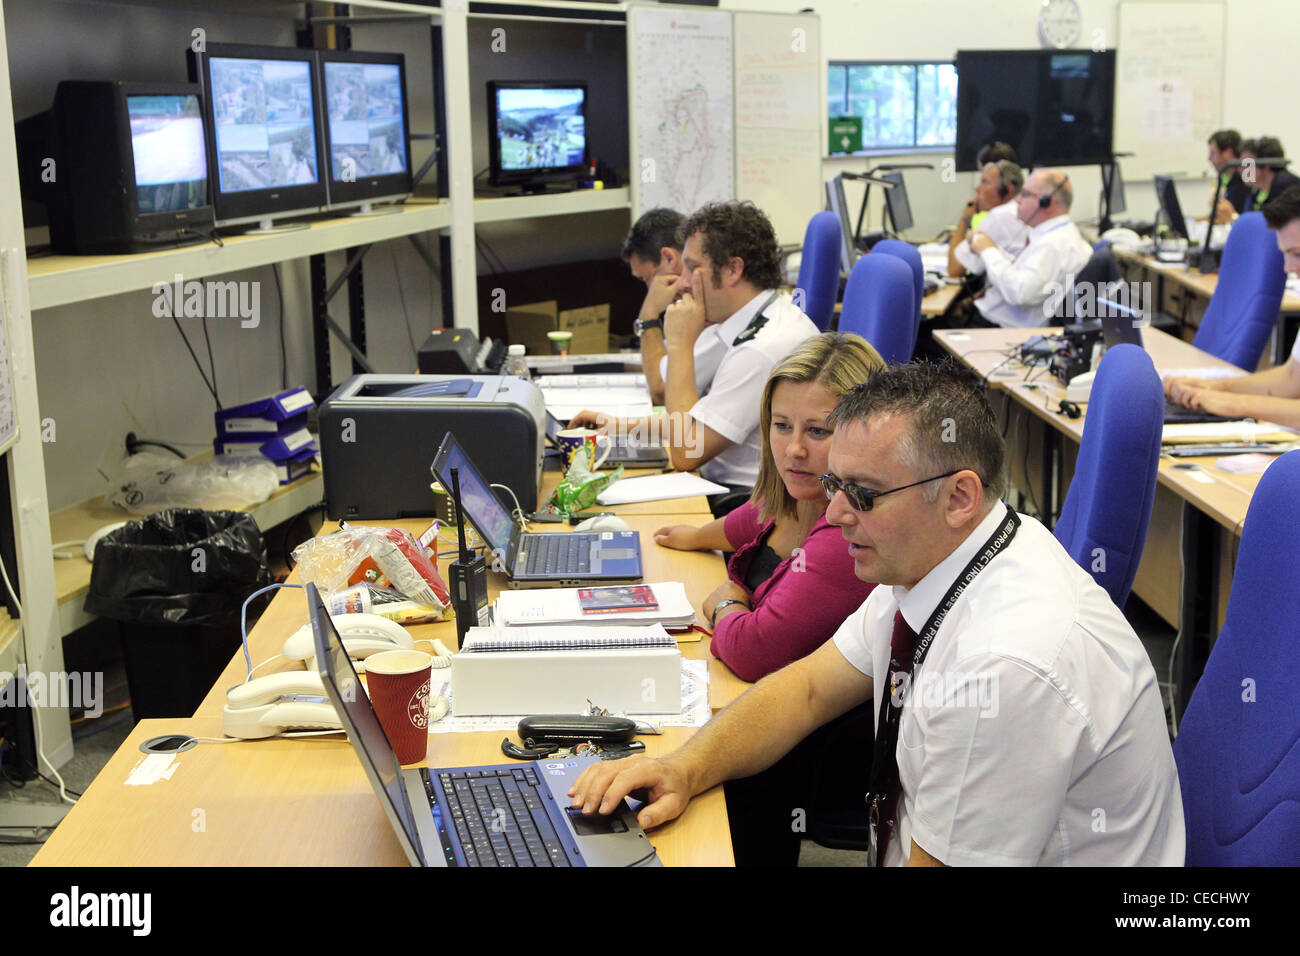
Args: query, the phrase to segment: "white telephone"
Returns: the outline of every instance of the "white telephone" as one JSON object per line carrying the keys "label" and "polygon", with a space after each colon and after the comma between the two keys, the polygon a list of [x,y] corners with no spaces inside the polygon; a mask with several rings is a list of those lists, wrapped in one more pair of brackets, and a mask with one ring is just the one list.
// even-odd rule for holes
{"label": "white telephone", "polygon": [[[227,691],[227,704],[223,709],[223,732],[231,738],[262,739],[297,730],[341,730],[342,726],[326,693],[315,663],[314,645],[310,625],[304,625],[285,641],[281,653],[287,659],[307,662],[307,670],[282,672],[251,680]],[[330,615],[345,650],[354,662],[381,651],[412,648],[414,642],[404,627],[379,615],[357,613]],[[433,666],[439,668],[450,666],[452,652],[440,641],[435,639]],[[445,697],[432,701],[431,720],[439,719],[447,713]],[[364,663],[356,669],[364,671]]]}

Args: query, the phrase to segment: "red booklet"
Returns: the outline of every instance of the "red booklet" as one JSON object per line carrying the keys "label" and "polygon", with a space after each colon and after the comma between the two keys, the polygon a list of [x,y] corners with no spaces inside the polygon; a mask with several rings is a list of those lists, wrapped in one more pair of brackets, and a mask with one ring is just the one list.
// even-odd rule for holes
{"label": "red booklet", "polygon": [[657,609],[659,605],[651,587],[646,585],[635,585],[577,589],[581,608],[584,615],[645,611]]}

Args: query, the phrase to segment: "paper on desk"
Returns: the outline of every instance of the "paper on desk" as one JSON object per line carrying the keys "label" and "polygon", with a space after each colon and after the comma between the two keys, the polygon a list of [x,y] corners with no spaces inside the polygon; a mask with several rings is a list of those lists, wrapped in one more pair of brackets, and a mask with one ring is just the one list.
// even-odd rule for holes
{"label": "paper on desk", "polygon": [[128,786],[141,786],[150,785],[164,779],[170,779],[175,772],[178,766],[175,762],[176,754],[172,753],[147,754],[135,764],[124,783]]}
{"label": "paper on desk", "polygon": [[1175,378],[1221,379],[1244,377],[1247,373],[1243,370],[1234,366],[1206,366],[1163,370],[1161,374],[1162,379]]}
{"label": "paper on desk", "polygon": [[606,389],[618,387],[638,388],[645,392],[647,388],[644,372],[624,372],[622,373],[608,373],[553,375],[543,375],[536,378],[533,383],[544,392],[552,389],[597,388]]}
{"label": "paper on desk", "polygon": [[727,487],[686,472],[620,479],[598,496],[597,503],[607,506],[716,494],[728,491]]}
{"label": "paper on desk", "polygon": [[[684,659],[682,661],[682,680],[681,689],[682,711],[680,715],[626,715],[645,722],[674,727],[699,727],[708,722],[710,715],[708,699],[708,661]],[[438,721],[430,723],[430,734],[492,731],[509,733],[516,731],[519,721],[526,715],[506,716],[467,716],[459,717],[454,715],[454,699],[450,679],[450,668],[435,672],[435,682],[444,674],[442,688],[434,691],[435,695],[440,694],[452,703],[452,713]]]}
{"label": "paper on desk", "polygon": [[1261,474],[1275,461],[1276,456],[1264,453],[1247,453],[1247,454],[1228,456],[1217,459],[1215,463],[1216,467],[1226,472],[1234,474]]}
{"label": "paper on desk", "polygon": [[1289,441],[1294,439],[1294,433],[1274,423],[1243,421],[1165,424],[1163,428],[1162,443],[1176,443],[1210,439],[1250,443],[1276,441]]}
{"label": "paper on desk", "polygon": [[[693,606],[687,596],[684,585],[678,581],[649,584],[660,606],[652,610],[589,615],[582,612],[577,588],[504,590],[498,597],[493,620],[502,627],[571,624],[610,626],[658,623],[669,629],[689,628],[696,618]],[[699,632],[687,630],[685,634],[699,640]],[[693,638],[676,635],[679,642]]]}

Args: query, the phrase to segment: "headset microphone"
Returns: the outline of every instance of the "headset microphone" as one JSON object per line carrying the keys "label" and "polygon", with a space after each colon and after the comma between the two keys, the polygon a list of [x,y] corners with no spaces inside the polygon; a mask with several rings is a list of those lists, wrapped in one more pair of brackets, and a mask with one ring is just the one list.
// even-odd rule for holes
{"label": "headset microphone", "polygon": [[1041,209],[1047,209],[1051,204],[1052,199],[1068,181],[1068,175],[1049,194],[1038,198],[1038,204]]}

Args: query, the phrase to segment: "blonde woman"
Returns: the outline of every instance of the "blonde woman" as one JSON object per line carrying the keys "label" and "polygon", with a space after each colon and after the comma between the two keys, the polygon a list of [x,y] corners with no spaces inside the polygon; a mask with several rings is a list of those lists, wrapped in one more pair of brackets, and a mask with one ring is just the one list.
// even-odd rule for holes
{"label": "blonde woman", "polygon": [[728,579],[705,600],[702,612],[713,628],[712,652],[741,677],[752,682],[808,654],[829,639],[846,617],[863,603],[874,585],[856,579],[853,561],[839,530],[823,518],[828,502],[818,478],[826,472],[832,432],[824,420],[845,393],[885,366],[880,356],[865,340],[853,334],[825,333],[806,340],[773,370],[764,390],[760,412],[761,456],[759,474],[750,502],[700,528],[682,524],[657,530],[655,542],[674,549],[735,551],[728,565]]}

